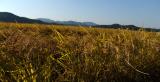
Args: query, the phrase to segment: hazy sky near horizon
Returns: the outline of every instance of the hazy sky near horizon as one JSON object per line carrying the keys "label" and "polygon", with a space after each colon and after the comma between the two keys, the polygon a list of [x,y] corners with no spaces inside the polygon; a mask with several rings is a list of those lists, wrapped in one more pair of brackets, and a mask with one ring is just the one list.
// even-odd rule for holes
{"label": "hazy sky near horizon", "polygon": [[140,26],[151,27],[155,27],[160,28],[160,0],[0,0],[0,12],[10,12],[15,14],[21,16],[32,18],[49,18],[55,20],[65,20],[65,21],[69,20],[80,21],[89,21],[94,22],[100,24],[111,24],[115,23],[124,24],[132,24]]}

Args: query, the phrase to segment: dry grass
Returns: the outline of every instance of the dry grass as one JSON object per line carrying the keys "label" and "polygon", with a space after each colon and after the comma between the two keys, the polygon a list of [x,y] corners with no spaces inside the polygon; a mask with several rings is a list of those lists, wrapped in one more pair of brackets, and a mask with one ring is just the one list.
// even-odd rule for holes
{"label": "dry grass", "polygon": [[151,82],[160,81],[160,37],[159,33],[139,31],[135,31],[115,29],[103,29],[89,28],[69,26],[58,26],[31,24],[24,24],[4,23],[0,23],[0,82],[59,82],[63,81],[72,82],[130,82],[128,81],[135,82]]}

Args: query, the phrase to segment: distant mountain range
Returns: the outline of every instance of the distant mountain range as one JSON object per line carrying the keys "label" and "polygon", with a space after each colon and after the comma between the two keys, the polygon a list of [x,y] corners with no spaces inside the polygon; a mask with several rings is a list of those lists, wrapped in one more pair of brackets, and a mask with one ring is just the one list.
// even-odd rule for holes
{"label": "distant mountain range", "polygon": [[93,26],[98,25],[92,22],[83,22],[69,21],[56,21],[49,19],[44,18],[32,19],[24,17],[21,17],[11,13],[7,12],[0,12],[0,22],[11,22],[26,23],[31,23],[46,24],[53,24],[68,25],[73,25],[88,26]]}
{"label": "distant mountain range", "polygon": [[[122,25],[118,24],[106,25],[99,25],[95,23],[91,22],[84,22],[68,21],[55,21],[50,19],[44,18],[30,19],[31,18],[21,17],[16,15],[8,12],[0,12],[0,22],[10,22],[25,23],[31,23],[46,24],[61,25],[68,25],[83,26],[90,26],[98,28],[108,28],[117,29],[121,28],[119,29],[124,29],[137,30],[142,29],[142,28],[132,25]],[[147,28],[143,28],[144,30],[149,31],[160,32],[160,29]]]}
{"label": "distant mountain range", "polygon": [[73,25],[86,26],[94,26],[98,25],[98,24],[91,22],[84,22],[70,21],[55,21],[50,19],[44,18],[39,18],[36,20],[40,20],[44,22],[51,23],[56,23],[66,25]]}

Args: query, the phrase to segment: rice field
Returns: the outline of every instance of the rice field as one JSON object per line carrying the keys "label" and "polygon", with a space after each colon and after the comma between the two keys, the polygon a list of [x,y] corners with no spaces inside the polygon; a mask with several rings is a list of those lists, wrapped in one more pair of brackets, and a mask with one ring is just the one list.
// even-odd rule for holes
{"label": "rice field", "polygon": [[78,26],[49,25],[31,24],[5,23],[0,23],[0,82],[159,82],[160,80],[160,33],[156,32],[146,32],[142,30],[136,31],[120,29],[89,28]]}

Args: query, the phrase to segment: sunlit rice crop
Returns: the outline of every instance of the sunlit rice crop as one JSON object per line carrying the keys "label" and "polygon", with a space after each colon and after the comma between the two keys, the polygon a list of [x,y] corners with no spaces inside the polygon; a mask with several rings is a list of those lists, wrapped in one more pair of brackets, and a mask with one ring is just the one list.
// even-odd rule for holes
{"label": "sunlit rice crop", "polygon": [[72,82],[130,82],[128,81],[136,82],[151,82],[160,81],[160,34],[157,32],[133,31],[130,30],[114,29],[90,28],[77,26],[48,25],[30,24],[0,23],[0,82],[53,82],[59,82],[63,81]]}

